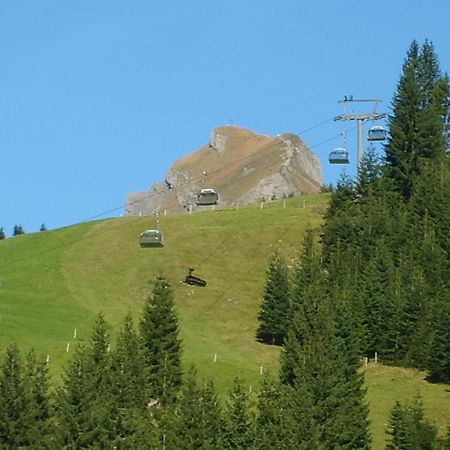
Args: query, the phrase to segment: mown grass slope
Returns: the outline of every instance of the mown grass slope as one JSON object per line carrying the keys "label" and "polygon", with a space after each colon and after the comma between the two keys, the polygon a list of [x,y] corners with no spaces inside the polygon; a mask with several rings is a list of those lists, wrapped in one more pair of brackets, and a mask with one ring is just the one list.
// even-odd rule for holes
{"label": "mown grass slope", "polygon": [[[254,339],[257,313],[269,256],[278,248],[290,259],[296,258],[307,226],[318,227],[328,199],[326,195],[317,194],[260,204],[225,210],[209,207],[198,213],[156,217],[129,217],[86,223],[52,231],[19,236],[0,242],[1,316],[0,343],[4,345],[14,339],[22,347],[34,346],[37,350],[50,356],[52,371],[57,372],[67,357],[67,344],[74,346],[74,329],[78,339],[88,339],[96,313],[103,311],[114,335],[127,311],[138,316],[152,288],[151,283],[159,273],[169,278],[174,289],[183,343],[185,364],[197,363],[200,371],[217,372],[219,386],[225,386],[237,373],[245,376],[259,373],[260,367],[276,366],[278,349],[257,344]],[[138,244],[139,232],[157,226],[157,219],[165,238],[165,248],[141,249]],[[192,287],[181,283],[189,267],[195,267],[195,274],[207,280],[207,288]]]}
{"label": "mown grass slope", "polygon": [[[49,355],[51,371],[56,381],[77,340],[89,339],[96,314],[102,311],[111,327],[112,342],[125,314],[129,311],[137,318],[158,274],[166,276],[173,286],[183,343],[183,357],[185,366],[195,363],[201,375],[213,378],[218,389],[223,393],[229,388],[234,377],[240,375],[257,390],[261,367],[277,372],[279,349],[257,343],[254,338],[259,304],[265,281],[265,273],[270,255],[279,249],[292,265],[298,256],[306,228],[319,228],[329,197],[325,194],[315,194],[242,207],[238,210],[207,207],[200,213],[153,217],[128,217],[85,223],[61,229],[14,237],[0,242],[0,345],[4,346],[14,340],[24,352],[32,346],[44,356]],[[367,367],[366,374],[375,448],[380,448],[389,411],[396,399],[409,398],[417,385],[426,406],[443,430],[446,423],[450,423],[450,395],[446,386],[432,386],[424,381],[424,374],[371,364]],[[138,244],[139,232],[157,226],[157,219],[165,238],[165,248],[141,249]],[[207,280],[207,288],[192,287],[181,283],[189,267],[195,268],[195,274]],[[406,383],[405,372],[411,380]]]}

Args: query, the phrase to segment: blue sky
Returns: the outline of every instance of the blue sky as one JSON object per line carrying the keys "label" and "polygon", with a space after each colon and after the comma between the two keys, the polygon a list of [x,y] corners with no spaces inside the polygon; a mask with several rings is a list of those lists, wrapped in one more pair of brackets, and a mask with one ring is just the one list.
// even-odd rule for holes
{"label": "blue sky", "polygon": [[[356,142],[355,124],[333,122],[332,118],[343,112],[337,101],[348,94],[358,98],[379,98],[384,101],[377,110],[388,113],[408,47],[414,38],[421,44],[427,38],[433,42],[443,71],[450,72],[450,1],[403,0],[373,2],[349,0],[316,0],[312,2],[297,0],[150,0],[120,1],[2,0],[0,4],[1,103],[0,114],[0,226],[10,235],[15,224],[21,224],[27,233],[37,231],[43,222],[49,228],[65,227],[113,209],[101,217],[120,216],[127,192],[146,191],[152,183],[163,180],[167,170],[175,160],[207,143],[210,131],[215,127],[229,123],[265,134],[298,133],[321,160],[325,183],[335,182],[343,168],[328,165],[328,152],[344,143],[340,132],[347,130],[347,144],[353,163],[344,170],[355,176]],[[324,122],[308,132],[301,132]]]}

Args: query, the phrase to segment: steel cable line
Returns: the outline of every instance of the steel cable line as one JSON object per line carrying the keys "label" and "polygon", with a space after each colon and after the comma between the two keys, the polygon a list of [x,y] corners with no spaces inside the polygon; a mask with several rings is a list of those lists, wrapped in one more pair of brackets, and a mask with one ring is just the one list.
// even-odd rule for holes
{"label": "steel cable line", "polygon": [[309,147],[310,149],[315,148],[331,141],[336,139],[337,138],[342,136],[344,134],[342,133],[347,133],[356,129],[357,127],[357,125],[354,126],[338,134],[310,147]]}
{"label": "steel cable line", "polygon": [[334,118],[333,117],[310,127],[300,132],[296,133],[297,135],[301,136],[312,130],[317,128],[330,122],[334,122]]}
{"label": "steel cable line", "polygon": [[[252,265],[246,272],[242,274],[242,277],[238,277],[228,284],[228,286],[224,288],[218,297],[214,301],[201,311],[206,312],[210,310],[222,300],[224,299],[226,294],[239,282],[246,279],[249,274],[255,269],[256,269],[259,264],[259,262]],[[295,221],[284,228],[277,234],[284,236],[290,229],[296,225]],[[210,252],[205,259],[200,262],[200,264],[206,261],[211,256]],[[254,244],[259,248],[259,244],[253,239],[251,239]],[[233,235],[233,237],[239,234],[242,231],[239,231]],[[174,291],[180,287],[182,284],[181,282]],[[275,246],[272,243],[270,246],[271,247]],[[229,238],[226,239],[229,240]]]}

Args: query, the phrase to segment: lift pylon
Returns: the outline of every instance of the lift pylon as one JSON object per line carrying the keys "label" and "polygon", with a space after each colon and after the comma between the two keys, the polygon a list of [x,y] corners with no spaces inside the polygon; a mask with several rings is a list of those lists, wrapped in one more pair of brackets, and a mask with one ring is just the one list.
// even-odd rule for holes
{"label": "lift pylon", "polygon": [[[358,175],[360,170],[365,151],[364,148],[364,121],[369,120],[373,121],[382,119],[386,117],[386,114],[376,112],[378,104],[383,101],[379,99],[354,99],[352,95],[345,96],[343,100],[339,100],[338,103],[344,106],[344,113],[334,117],[334,121],[342,121],[357,120],[357,126],[357,165]],[[348,112],[348,108],[351,103],[368,103],[373,105],[373,111],[366,113],[356,113]]]}

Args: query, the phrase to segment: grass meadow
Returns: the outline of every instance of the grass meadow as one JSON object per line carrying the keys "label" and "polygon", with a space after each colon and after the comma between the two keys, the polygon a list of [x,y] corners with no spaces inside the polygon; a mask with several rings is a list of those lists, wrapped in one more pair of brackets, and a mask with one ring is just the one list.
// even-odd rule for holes
{"label": "grass meadow", "polygon": [[[125,314],[129,311],[138,320],[144,302],[151,292],[153,279],[161,273],[172,283],[183,344],[183,360],[186,367],[195,364],[200,376],[213,379],[219,392],[224,395],[236,376],[240,375],[257,392],[261,370],[277,372],[279,349],[257,343],[254,338],[259,304],[263,290],[269,257],[277,250],[283,254],[290,265],[294,265],[298,257],[307,228],[319,228],[329,199],[329,194],[314,194],[232,208],[208,207],[191,214],[115,218],[79,224],[64,228],[17,236],[0,242],[0,345],[4,347],[14,340],[24,354],[32,346],[43,358],[48,356],[52,376],[57,383],[64,366],[77,342],[89,338],[96,315],[101,311],[109,323],[112,345]],[[373,363],[364,368],[366,379],[375,449],[384,447],[385,431],[389,410],[397,399],[412,398],[417,392],[421,392],[428,415],[439,425],[442,434],[450,420],[450,395],[448,386],[431,385],[424,381],[425,375],[417,371],[388,367]],[[138,239],[141,231],[159,227],[163,233],[165,242],[164,248],[139,248]],[[195,268],[195,274],[208,282],[205,288],[189,286],[182,282],[190,267]]]}

